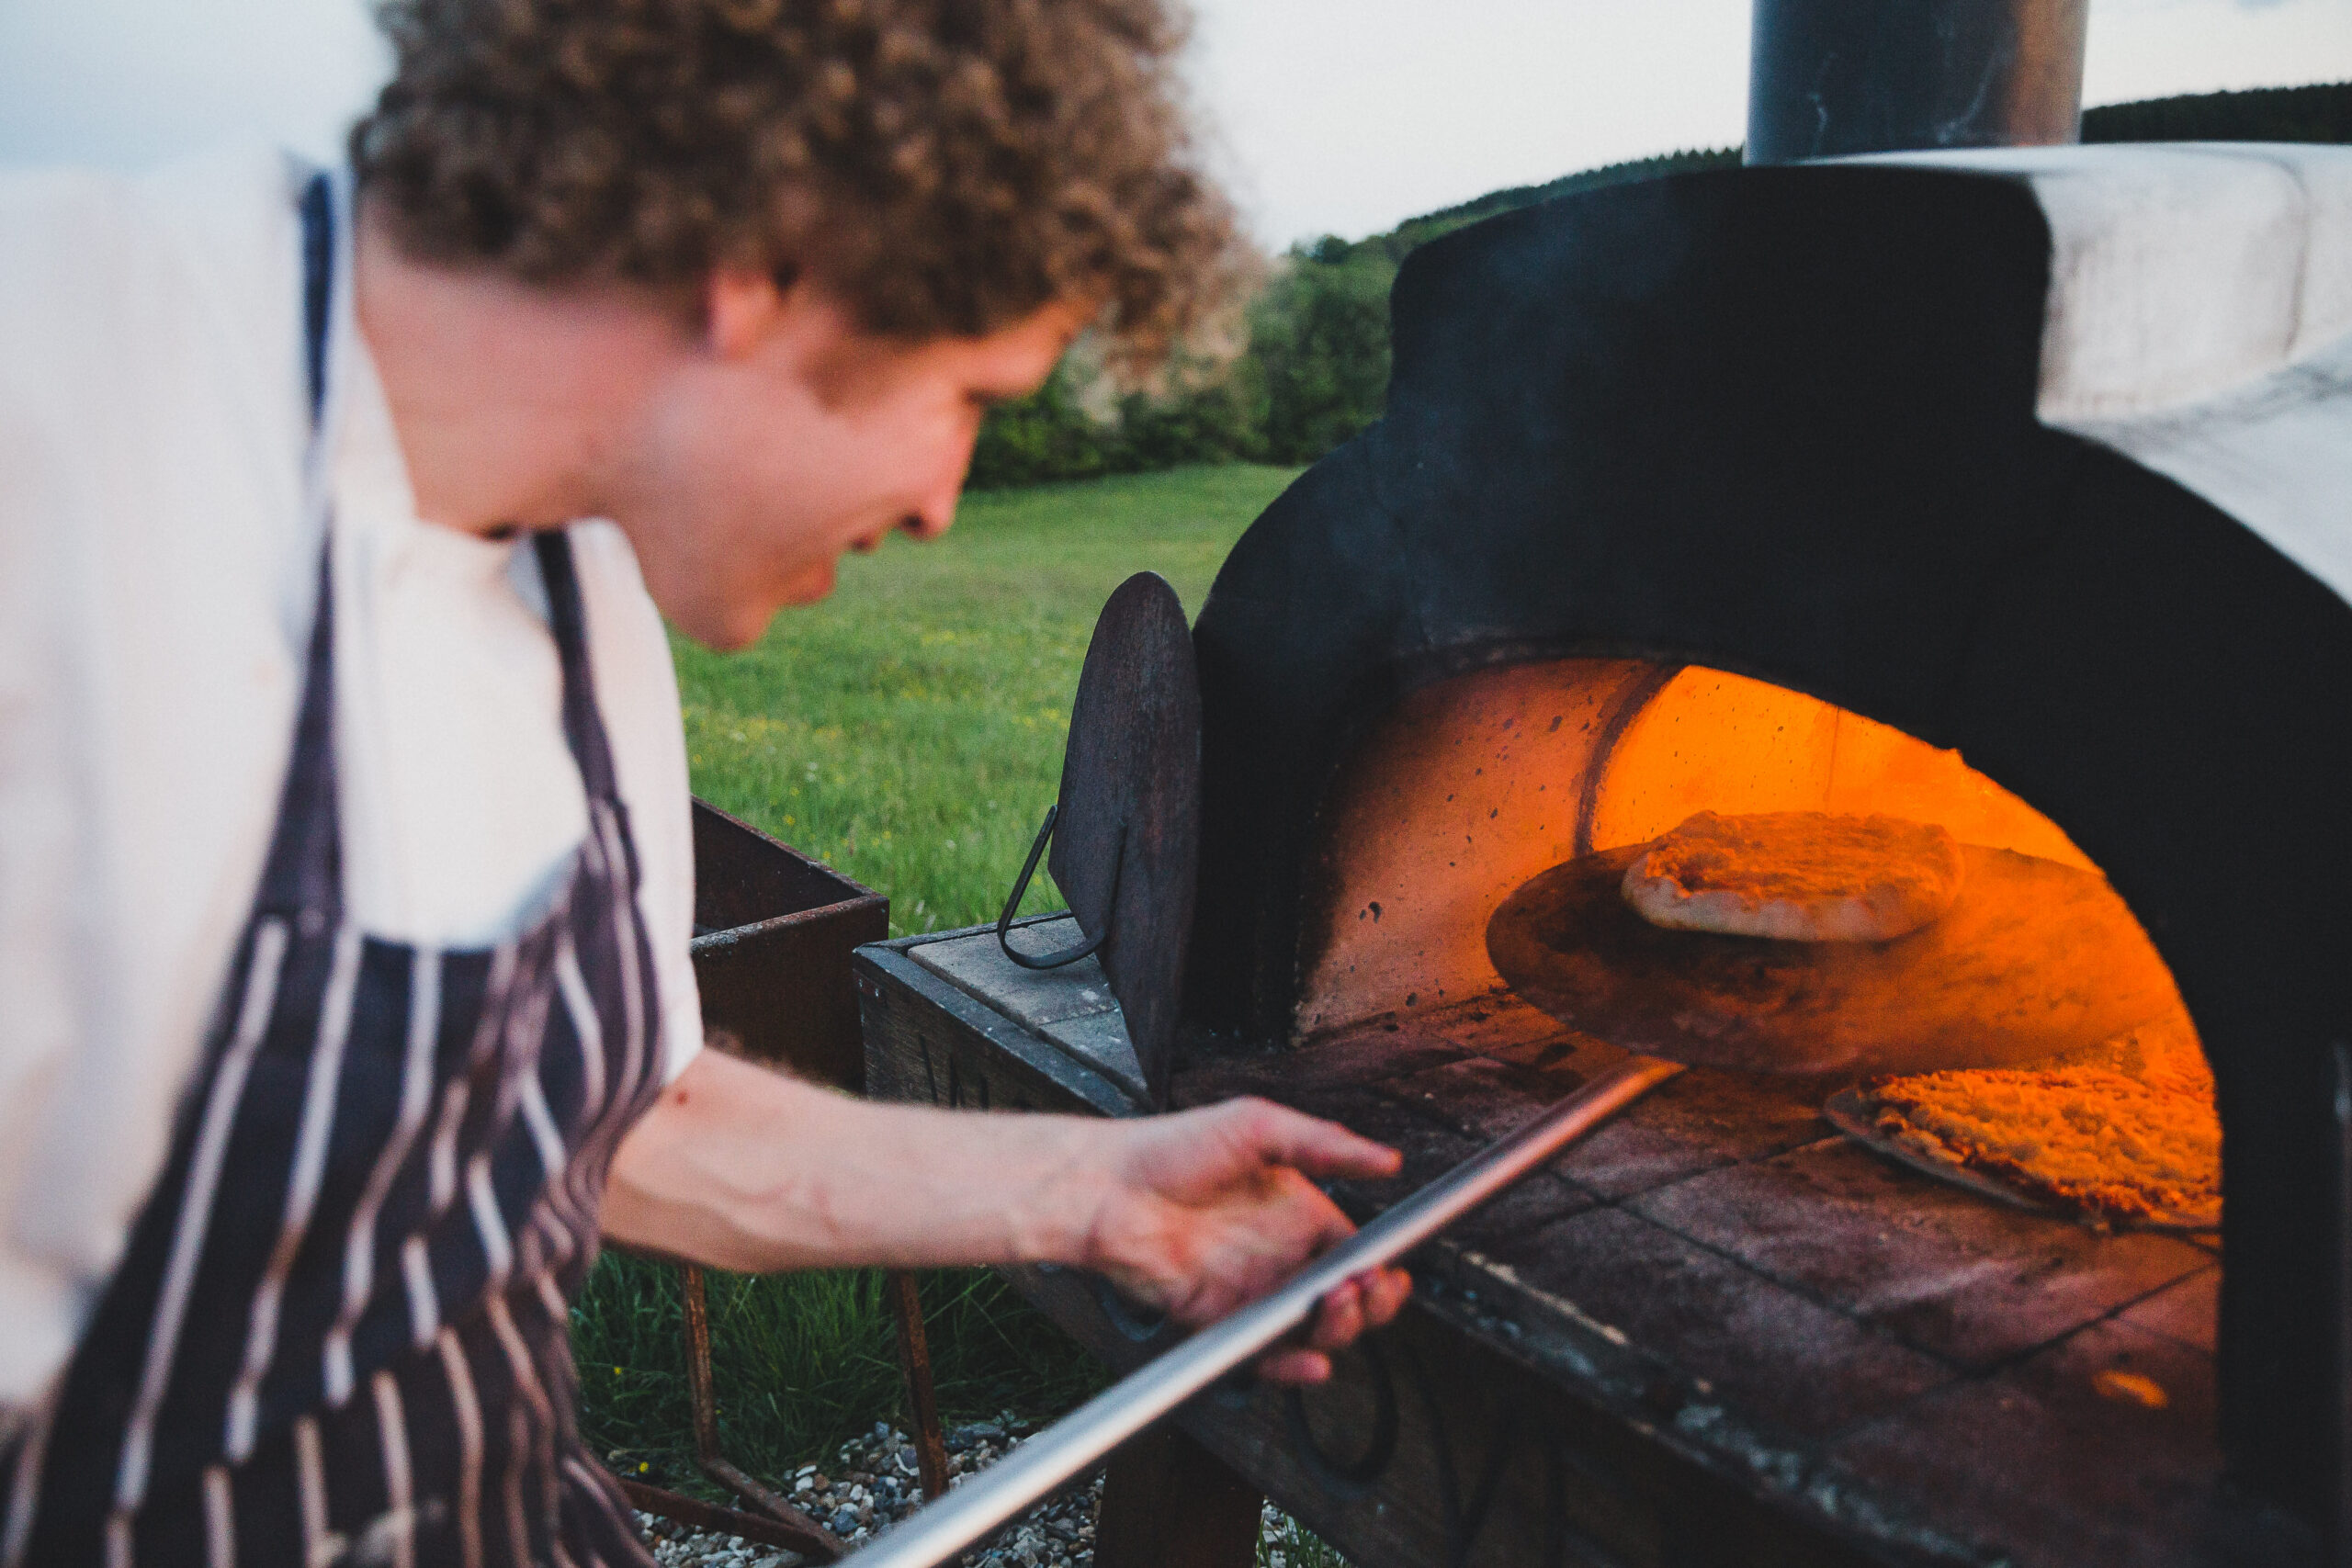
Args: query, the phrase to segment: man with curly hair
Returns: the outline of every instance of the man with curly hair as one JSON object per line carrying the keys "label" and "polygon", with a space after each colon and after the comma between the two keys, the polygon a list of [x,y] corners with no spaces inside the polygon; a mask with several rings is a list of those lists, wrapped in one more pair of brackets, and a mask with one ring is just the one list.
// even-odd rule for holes
{"label": "man with curly hair", "polygon": [[[1157,0],[392,0],[383,13],[398,67],[337,174],[242,153],[132,181],[51,173],[0,183],[0,1563],[644,1563],[623,1504],[576,1438],[565,1321],[601,1237],[734,1269],[1042,1261],[1088,1268],[1191,1323],[1257,1295],[1348,1227],[1310,1178],[1389,1174],[1394,1152],[1261,1101],[1119,1122],[868,1106],[699,1048],[684,751],[662,620],[718,648],[750,643],[779,607],[826,594],[841,551],[946,529],[983,410],[1035,388],[1090,324],[1147,365],[1193,326],[1231,274],[1232,220],[1194,169],[1169,73],[1177,33]],[[1329,1297],[1310,1340],[1268,1360],[1273,1377],[1315,1380],[1329,1350],[1398,1310],[1407,1283],[1383,1270]]]}

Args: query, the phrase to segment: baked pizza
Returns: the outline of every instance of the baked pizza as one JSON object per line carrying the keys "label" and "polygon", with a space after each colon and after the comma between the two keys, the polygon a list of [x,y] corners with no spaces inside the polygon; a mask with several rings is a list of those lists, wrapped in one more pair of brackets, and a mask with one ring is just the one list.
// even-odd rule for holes
{"label": "baked pizza", "polygon": [[1875,942],[1904,937],[1949,911],[1959,895],[1963,866],[1957,841],[1942,826],[1890,817],[1792,811],[1733,816],[1699,812],[1654,843],[1627,868],[1623,885],[1623,898],[1643,918],[1657,927],[1804,942]]}
{"label": "baked pizza", "polygon": [[1948,1071],[1876,1078],[1831,1099],[1826,1114],[1848,1135],[1928,1173],[2010,1201],[2064,1213],[2099,1226],[2199,1231],[2218,1228],[2221,1215],[2221,1134],[2211,1077],[2186,1014],[2118,1037],[2092,1052],[2037,1067]]}

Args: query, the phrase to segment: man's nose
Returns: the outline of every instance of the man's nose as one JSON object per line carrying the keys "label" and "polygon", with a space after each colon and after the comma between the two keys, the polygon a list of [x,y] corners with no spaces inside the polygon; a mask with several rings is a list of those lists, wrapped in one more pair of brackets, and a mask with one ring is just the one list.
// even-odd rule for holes
{"label": "man's nose", "polygon": [[942,487],[938,493],[901,518],[898,526],[905,534],[919,540],[934,538],[947,531],[953,523],[960,492],[960,481]]}

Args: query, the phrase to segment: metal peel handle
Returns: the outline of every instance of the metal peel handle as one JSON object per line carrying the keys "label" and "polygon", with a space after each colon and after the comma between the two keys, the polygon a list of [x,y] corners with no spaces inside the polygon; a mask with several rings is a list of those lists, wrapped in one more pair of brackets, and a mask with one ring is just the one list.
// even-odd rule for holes
{"label": "metal peel handle", "polygon": [[1270,1294],[1180,1343],[1007,1454],[1001,1461],[922,1508],[842,1562],[858,1568],[930,1568],[962,1551],[1096,1463],[1113,1450],[1309,1321],[1322,1297],[1347,1280],[1402,1257],[1542,1165],[1566,1145],[1648,1089],[1681,1070],[1677,1064],[1637,1055],[1393,1207]]}

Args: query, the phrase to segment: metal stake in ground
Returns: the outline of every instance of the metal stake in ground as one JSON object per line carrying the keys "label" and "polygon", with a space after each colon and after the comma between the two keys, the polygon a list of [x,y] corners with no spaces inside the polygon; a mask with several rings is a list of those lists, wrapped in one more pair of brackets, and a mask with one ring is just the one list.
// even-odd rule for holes
{"label": "metal stake in ground", "polygon": [[930,1504],[843,1561],[859,1568],[931,1568],[952,1558],[1093,1465],[1116,1447],[1309,1322],[1323,1295],[1359,1273],[1395,1261],[1545,1163],[1567,1145],[1681,1067],[1656,1057],[1634,1056],[1381,1215],[1275,1292],[1182,1342],[1009,1453],[1001,1462]]}

